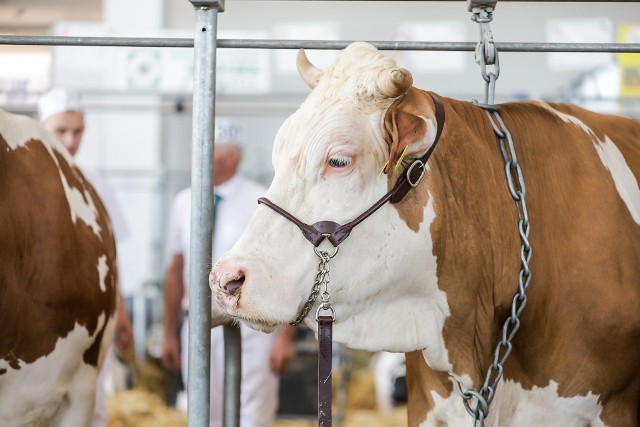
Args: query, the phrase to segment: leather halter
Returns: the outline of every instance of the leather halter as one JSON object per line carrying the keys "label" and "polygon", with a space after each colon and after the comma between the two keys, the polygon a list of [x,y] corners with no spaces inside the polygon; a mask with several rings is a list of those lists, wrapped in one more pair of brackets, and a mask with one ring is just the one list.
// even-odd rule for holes
{"label": "leather halter", "polygon": [[358,217],[343,225],[330,221],[319,221],[312,225],[305,224],[287,211],[264,197],[258,199],[258,204],[264,204],[283,216],[300,228],[304,237],[317,248],[326,237],[335,248],[347,238],[353,228],[376,211],[388,201],[392,203],[397,203],[401,201],[410,189],[416,187],[424,176],[426,164],[434,150],[442,132],[445,121],[445,110],[439,98],[435,95],[430,93],[435,106],[435,114],[437,125],[437,131],[433,144],[422,157],[415,159],[391,190]]}
{"label": "leather halter", "polygon": [[[388,201],[392,203],[397,203],[401,201],[410,189],[416,187],[424,176],[426,164],[434,150],[443,130],[445,119],[445,110],[438,97],[430,93],[435,106],[435,114],[437,125],[437,131],[433,144],[422,157],[415,159],[391,190],[358,217],[343,225],[330,221],[321,221],[311,225],[306,224],[265,197],[258,198],[258,204],[264,204],[283,216],[299,227],[305,237],[317,248],[326,237],[337,250],[339,244],[347,238],[353,228],[376,211]],[[332,423],[332,378],[332,325],[336,317],[316,314],[318,325],[319,352],[318,357],[318,427],[331,427]],[[336,314],[331,307],[332,315]]]}

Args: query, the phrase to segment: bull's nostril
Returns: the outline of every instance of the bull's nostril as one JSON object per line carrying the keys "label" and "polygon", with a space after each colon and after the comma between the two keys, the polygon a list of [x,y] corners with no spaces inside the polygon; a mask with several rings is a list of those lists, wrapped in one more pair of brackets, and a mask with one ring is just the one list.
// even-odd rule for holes
{"label": "bull's nostril", "polygon": [[237,293],[242,286],[245,280],[244,275],[241,275],[240,277],[234,280],[232,280],[226,283],[224,287],[227,292],[233,294]]}

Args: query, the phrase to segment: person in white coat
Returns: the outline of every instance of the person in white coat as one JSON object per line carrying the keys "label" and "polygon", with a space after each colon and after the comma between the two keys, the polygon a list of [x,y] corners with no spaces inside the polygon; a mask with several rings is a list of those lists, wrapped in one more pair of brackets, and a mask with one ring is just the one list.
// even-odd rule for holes
{"label": "person in white coat", "polygon": [[[56,87],[41,96],[38,102],[38,118],[43,124],[67,149],[71,155],[75,156],[81,146],[83,134],[85,129],[84,110],[79,93],[72,90]],[[110,217],[116,242],[121,243],[131,236],[123,213],[114,191],[108,183],[96,172],[80,166],[83,173],[99,195]],[[120,352],[124,353],[130,349],[133,341],[133,329],[122,294],[118,292],[118,298],[114,339],[114,343]],[[101,370],[97,387],[95,408],[92,427],[106,427],[107,418],[105,381],[114,357],[113,350],[110,349]]]}
{"label": "person in white coat", "polygon": [[[217,118],[215,125],[214,168],[214,189],[216,198],[214,236],[212,257],[214,262],[232,247],[241,235],[248,221],[257,207],[257,199],[266,193],[265,187],[237,173],[242,156],[243,127],[227,118]],[[279,375],[287,369],[295,356],[294,340],[295,328],[286,325],[269,335],[241,325],[242,359],[240,427],[270,427],[275,418],[278,404]],[[179,191],[174,200],[169,223],[168,247],[170,252],[170,263],[165,276],[164,289],[164,342],[162,360],[165,367],[173,371],[181,370],[184,382],[187,383],[187,364],[188,322],[184,319],[179,341],[176,333],[181,314],[188,314],[191,188]],[[215,427],[222,426],[224,359],[223,331],[221,327],[212,328],[211,341],[211,386],[210,425]]]}

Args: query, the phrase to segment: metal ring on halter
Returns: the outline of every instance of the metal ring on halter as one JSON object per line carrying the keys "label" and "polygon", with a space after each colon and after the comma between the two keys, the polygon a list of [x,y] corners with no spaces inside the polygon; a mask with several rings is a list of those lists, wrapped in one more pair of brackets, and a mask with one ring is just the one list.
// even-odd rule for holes
{"label": "metal ring on halter", "polygon": [[335,311],[332,306],[328,303],[321,303],[316,312],[316,321],[318,321],[320,316],[321,311],[328,311],[331,313],[332,321],[336,322],[335,321],[336,316],[335,315]]}
{"label": "metal ring on halter", "polygon": [[[328,259],[330,259],[334,257],[337,254],[339,247],[336,246],[334,251],[333,254],[329,255],[328,254]],[[314,250],[317,256],[321,258],[322,258],[321,251],[319,251],[317,247],[314,247]],[[326,237],[329,235],[322,234]]]}
{"label": "metal ring on halter", "polygon": [[[411,164],[406,173],[407,182],[408,182],[410,186],[414,188],[419,184],[425,173],[425,166],[423,162],[419,160],[416,160]],[[411,177],[411,173],[414,168],[414,167],[418,166],[422,168],[422,170],[419,176],[417,177],[415,182],[412,182]]]}

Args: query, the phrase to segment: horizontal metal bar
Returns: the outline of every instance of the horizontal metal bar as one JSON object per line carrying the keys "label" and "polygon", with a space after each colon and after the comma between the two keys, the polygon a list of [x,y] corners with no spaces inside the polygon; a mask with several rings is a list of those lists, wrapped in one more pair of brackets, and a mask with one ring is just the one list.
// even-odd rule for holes
{"label": "horizontal metal bar", "polygon": [[121,37],[79,37],[57,36],[22,36],[0,35],[0,44],[11,45],[40,45],[63,46],[91,46],[114,47],[177,47],[194,48],[194,42],[192,38],[143,38]]}
{"label": "horizontal metal bar", "polygon": [[[42,45],[65,46],[142,47],[168,47],[193,48],[193,39],[185,38],[141,38],[119,37],[76,37],[54,36],[20,36],[0,35],[0,45]],[[640,43],[532,43],[504,42],[495,44],[500,52],[587,52],[640,53]],[[218,48],[263,49],[297,49],[342,50],[354,41],[344,40],[269,40],[247,39],[219,39],[217,44]],[[428,42],[406,41],[369,41],[380,50],[452,51],[475,51],[476,42]]]}
{"label": "horizontal metal bar", "polygon": [[[640,52],[640,43],[532,43],[504,42],[495,44],[499,51],[510,52],[635,52]],[[341,50],[356,40],[350,41],[286,40],[259,40],[237,39],[220,39],[217,47],[226,48],[290,49],[298,49]],[[405,41],[369,41],[380,50],[405,50],[428,51],[474,51],[476,47],[476,42],[427,42]]]}

